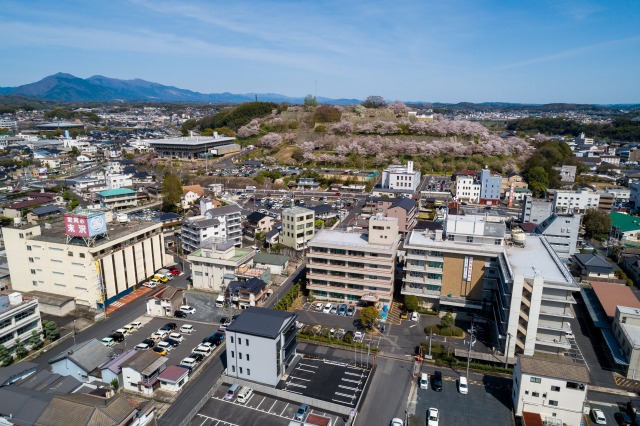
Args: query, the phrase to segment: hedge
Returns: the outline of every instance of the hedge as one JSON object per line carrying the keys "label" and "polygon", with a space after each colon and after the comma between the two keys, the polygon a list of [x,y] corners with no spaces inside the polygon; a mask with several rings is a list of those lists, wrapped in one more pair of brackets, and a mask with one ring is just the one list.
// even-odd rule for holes
{"label": "hedge", "polygon": [[365,349],[369,349],[374,352],[379,348],[371,347],[363,343],[358,342],[348,343],[343,340],[339,339],[331,338],[325,336],[317,335],[313,335],[301,333],[299,332],[297,336],[303,339],[319,342],[327,343],[354,348]]}
{"label": "hedge", "polygon": [[430,325],[426,326],[424,330],[426,334],[430,334],[430,332],[437,335],[441,336],[464,337],[464,332],[461,328],[453,326],[454,327],[443,327],[439,325]]}
{"label": "hedge", "polygon": [[288,311],[291,307],[293,303],[298,297],[302,296],[301,285],[300,283],[296,283],[286,294],[282,299],[278,301],[274,308],[276,310],[284,311]]}
{"label": "hedge", "polygon": [[[466,361],[461,361],[452,354],[446,351],[444,345],[437,343],[432,343],[431,350],[431,355],[435,361],[453,367],[466,368]],[[475,370],[500,373],[513,375],[513,368],[505,368],[501,366],[486,364],[474,363],[470,363],[470,368]],[[424,354],[428,353],[429,347],[429,342],[421,342],[422,352]]]}

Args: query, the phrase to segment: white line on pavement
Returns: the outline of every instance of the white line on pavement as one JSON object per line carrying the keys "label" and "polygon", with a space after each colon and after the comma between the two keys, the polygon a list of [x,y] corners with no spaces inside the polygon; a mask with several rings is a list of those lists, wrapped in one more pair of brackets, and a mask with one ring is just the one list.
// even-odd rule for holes
{"label": "white line on pavement", "polygon": [[284,408],[280,414],[280,416],[283,416],[284,411],[285,411],[289,404],[287,402],[287,404]]}
{"label": "white line on pavement", "polygon": [[288,385],[296,387],[304,388],[308,387],[306,385],[296,384],[298,383],[293,383],[289,382]]}
{"label": "white line on pavement", "polygon": [[254,408],[259,409],[260,405],[263,403],[266,398],[266,397],[267,396],[263,397],[263,400],[258,404],[259,405]]}
{"label": "white line on pavement", "polygon": [[336,392],[333,394],[340,396],[348,397],[353,398],[356,396],[352,394],[346,394],[338,392]]}

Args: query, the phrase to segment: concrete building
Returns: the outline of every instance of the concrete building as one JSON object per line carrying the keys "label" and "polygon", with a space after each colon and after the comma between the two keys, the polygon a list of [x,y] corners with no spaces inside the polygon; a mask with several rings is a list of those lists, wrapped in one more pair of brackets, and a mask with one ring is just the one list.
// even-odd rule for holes
{"label": "concrete building", "polygon": [[488,167],[481,170],[479,178],[481,187],[480,190],[480,203],[490,205],[499,204],[502,184],[502,175],[492,174]]}
{"label": "concrete building", "polygon": [[611,193],[599,193],[600,196],[597,208],[600,210],[603,210],[608,212],[612,211],[617,201],[615,195]]}
{"label": "concrete building", "polygon": [[559,172],[561,181],[563,183],[570,184],[574,184],[577,173],[577,166],[561,165],[563,166],[555,167],[553,169]]}
{"label": "concrete building", "polygon": [[125,188],[119,188],[115,189],[111,189],[97,193],[99,200],[102,207],[114,210],[137,206],[138,202],[137,193],[131,189]]}
{"label": "concrete building", "polygon": [[247,234],[253,237],[258,233],[266,233],[272,230],[275,224],[275,220],[271,217],[262,213],[256,211],[251,213],[247,215],[244,227]]}
{"label": "concrete building", "polygon": [[133,185],[132,175],[116,174],[112,175],[105,173],[105,185],[108,190],[134,186]]}
{"label": "concrete building", "polygon": [[241,266],[250,264],[255,254],[255,250],[251,249],[242,249],[234,246],[233,242],[228,241],[219,243],[213,242],[206,244],[189,254],[187,258],[191,265],[193,287],[197,289],[215,292],[221,292],[231,281],[235,279],[235,273]]}
{"label": "concrete building", "polygon": [[398,231],[397,219],[378,215],[370,218],[368,236],[358,233],[328,230],[322,230],[310,241],[307,256],[307,289],[312,293],[314,298],[320,300],[327,300],[354,304],[360,301],[375,303],[380,310],[384,306],[390,308],[393,296],[395,264],[400,238]]}
{"label": "concrete building", "polygon": [[640,379],[640,309],[626,306],[616,306],[615,316],[611,326],[612,331],[628,364],[626,377],[635,380]]}
{"label": "concrete building", "polygon": [[505,192],[509,190],[513,187],[514,189],[519,188],[528,188],[528,184],[520,174],[512,173],[502,177],[501,191],[501,195],[505,194]]}
{"label": "concrete building", "polygon": [[567,191],[557,190],[554,195],[554,211],[557,213],[583,213],[589,209],[595,209],[599,207],[600,195],[594,192],[584,190],[572,191]]}
{"label": "concrete building", "polygon": [[74,345],[49,361],[52,372],[65,376],[70,376],[82,382],[89,382],[101,380],[101,372],[99,367],[111,360],[114,353],[114,349],[107,347],[96,339],[91,339]]}
{"label": "concrete building", "polygon": [[513,193],[512,193],[511,189],[507,189],[505,193],[505,198],[510,205],[516,204],[520,204],[524,201],[525,197],[532,197],[532,191],[527,188],[514,188]]}
{"label": "concrete building", "polygon": [[[583,410],[586,402],[588,387],[590,380],[589,371],[585,365],[561,359],[549,359],[520,355],[517,360],[513,375],[512,400],[515,416],[524,418],[526,424],[530,424],[569,425],[580,425],[583,421]],[[537,424],[530,416],[537,418]]]}
{"label": "concrete building", "polygon": [[382,197],[372,199],[367,202],[363,211],[369,212],[374,215],[382,214],[387,217],[397,218],[398,224],[398,231],[403,234],[410,232],[414,228],[417,223],[419,210],[417,202],[412,198],[401,197],[391,199]]}
{"label": "concrete building", "polygon": [[637,245],[640,241],[640,217],[623,213],[615,212],[610,212],[610,215],[612,223],[611,237],[616,239],[625,244]]}
{"label": "concrete building", "polygon": [[575,143],[578,147],[583,146],[591,146],[595,143],[593,138],[588,138],[586,137],[584,132],[581,132],[574,140]]}
{"label": "concrete building", "polygon": [[183,251],[187,253],[193,252],[199,248],[202,242],[210,238],[213,238],[220,242],[231,241],[236,245],[240,245],[242,241],[241,209],[237,206],[233,205],[229,205],[207,210],[203,215],[187,218],[183,221],[182,226],[181,238]]}
{"label": "concrete building", "polygon": [[150,147],[154,149],[160,158],[172,158],[187,159],[191,160],[203,158],[209,155],[217,155],[216,148],[229,144],[236,139],[231,137],[220,136],[216,131],[212,136],[194,136],[164,139],[151,139],[146,141]]}
{"label": "concrete building", "polygon": [[539,235],[543,235],[559,257],[563,259],[568,259],[573,255],[577,253],[577,242],[580,229],[581,215],[577,214],[558,215],[554,213],[537,225],[533,232]]}
{"label": "concrete building", "polygon": [[312,239],[315,234],[315,215],[313,210],[301,207],[293,207],[282,210],[282,228],[279,239],[279,243],[296,250],[302,250],[306,248],[308,242]]}
{"label": "concrete building", "polygon": [[205,196],[205,191],[201,186],[196,184],[196,185],[183,186],[183,194],[181,198],[181,205],[183,209],[187,209],[192,206],[201,198]]}
{"label": "concrete building", "polygon": [[408,161],[406,166],[398,165],[391,165],[382,171],[381,186],[386,189],[397,189],[410,190],[411,192],[415,192],[419,186],[421,181],[421,175],[420,171],[412,169],[414,165],[413,161]]}
{"label": "concrete building", "polygon": [[631,190],[627,188],[605,188],[604,193],[609,194],[614,196],[617,203],[625,203],[630,201],[631,195]]}
{"label": "concrete building", "polygon": [[[164,238],[160,222],[131,221],[119,224],[107,223],[104,215],[99,219],[93,220],[96,215],[90,212],[86,214],[68,215],[64,220],[77,218],[85,227],[90,232],[88,237],[74,236],[68,232],[70,223],[60,222],[43,225],[2,227],[13,289],[23,292],[36,291],[72,297],[76,304],[100,309],[132,291],[135,285],[145,280],[166,264],[164,252]],[[99,224],[98,235],[93,231]]]}
{"label": "concrete building", "polygon": [[253,258],[253,263],[254,267],[261,268],[269,269],[272,275],[286,275],[289,262],[289,258],[286,256],[261,252],[255,254]]}
{"label": "concrete building", "polygon": [[455,196],[458,200],[462,201],[475,202],[479,202],[480,198],[481,186],[480,182],[476,182],[475,176],[463,175],[459,175],[456,177],[455,192]]}
{"label": "concrete building", "polygon": [[38,299],[27,296],[17,292],[13,292],[8,294],[0,294],[0,344],[11,351],[18,341],[24,342],[31,337],[33,331],[39,334],[42,332],[42,327]]}
{"label": "concrete building", "polygon": [[184,304],[183,290],[175,287],[168,286],[155,291],[152,295],[147,297],[146,309],[147,315],[160,317],[173,316],[175,311],[179,309],[180,306]]}
{"label": "concrete building", "polygon": [[296,336],[297,331],[296,324],[297,314],[286,312],[254,307],[250,307],[242,312],[239,316],[226,330],[226,345],[227,375],[267,385],[274,386],[281,380],[288,366],[295,356],[297,347]]}
{"label": "concrete building", "polygon": [[563,263],[543,236],[518,234],[507,236],[504,225],[499,218],[469,215],[462,216],[448,215],[442,231],[413,231],[405,242],[406,260],[402,294],[412,294],[421,298],[424,304],[437,309],[471,313],[488,321],[494,346],[504,353],[505,347],[510,358],[516,353],[530,355],[535,352],[562,353],[571,347],[565,336],[570,330],[566,319],[574,317],[569,306],[575,302],[571,293],[580,289]]}
{"label": "concrete building", "polygon": [[157,376],[160,383],[160,389],[165,391],[174,393],[179,391],[185,386],[188,381],[189,377],[189,370],[183,367],[171,365],[169,366]]}
{"label": "concrete building", "polygon": [[139,351],[125,362],[122,366],[123,388],[128,391],[141,393],[148,396],[153,394],[160,386],[158,379],[159,374],[165,370],[168,359],[151,350]]}

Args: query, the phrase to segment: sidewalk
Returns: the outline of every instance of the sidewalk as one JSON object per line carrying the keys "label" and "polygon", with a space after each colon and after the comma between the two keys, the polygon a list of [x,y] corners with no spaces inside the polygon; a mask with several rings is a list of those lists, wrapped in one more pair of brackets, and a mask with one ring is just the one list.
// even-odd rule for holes
{"label": "sidewalk", "polygon": [[107,316],[116,310],[129,303],[149,293],[163,287],[159,287],[155,289],[144,287],[140,285],[137,289],[133,291],[129,294],[108,305],[105,312]]}

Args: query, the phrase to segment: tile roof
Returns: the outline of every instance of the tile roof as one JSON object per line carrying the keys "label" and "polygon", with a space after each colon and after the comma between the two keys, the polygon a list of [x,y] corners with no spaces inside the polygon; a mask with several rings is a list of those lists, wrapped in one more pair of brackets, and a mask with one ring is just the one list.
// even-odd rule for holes
{"label": "tile roof", "polygon": [[262,213],[255,211],[257,212],[253,212],[248,215],[247,215],[246,219],[251,222],[258,222],[264,218],[269,216]]}
{"label": "tile roof", "polygon": [[64,359],[68,359],[72,361],[88,373],[94,370],[105,363],[110,360],[114,350],[105,346],[95,338],[90,340],[76,344],[69,349],[61,353],[56,357],[50,360],[49,365]]}
{"label": "tile roof", "polygon": [[615,317],[616,306],[624,306],[632,308],[640,308],[640,301],[631,289],[625,285],[604,282],[592,281],[590,283],[600,303],[608,317],[611,318]]}
{"label": "tile roof", "polygon": [[4,386],[12,383],[12,382],[29,374],[33,374],[37,370],[38,364],[26,361],[15,363],[3,368],[0,368],[0,386]]}
{"label": "tile roof", "polygon": [[38,207],[31,210],[31,214],[32,213],[39,216],[42,215],[54,213],[63,213],[66,211],[60,207],[53,205],[48,205],[46,206]]}
{"label": "tile roof", "polygon": [[137,407],[130,402],[124,394],[119,394],[111,398],[107,399],[86,394],[72,394],[68,395],[60,396],[54,398],[34,424],[36,426],[56,426],[60,425],[71,426],[104,426],[119,425],[136,411]]}
{"label": "tile roof", "polygon": [[614,271],[615,269],[607,260],[598,255],[591,253],[578,253],[573,256],[577,262],[590,272],[600,272],[605,273]]}
{"label": "tile roof", "polygon": [[520,364],[521,372],[531,375],[562,379],[586,384],[590,383],[590,379],[589,372],[586,366],[564,359],[552,359],[530,356],[521,355],[518,357]]}
{"label": "tile roof", "polygon": [[[216,207],[212,209],[207,210],[205,214],[208,216],[213,217],[234,213],[239,213],[241,212],[241,208],[235,205],[225,205],[227,206],[222,206]],[[212,202],[214,201],[213,199]]]}
{"label": "tile roof", "polygon": [[111,371],[116,374],[120,374],[122,364],[123,364],[137,352],[133,349],[128,350],[117,357],[111,360],[100,366],[100,369],[103,370],[107,369]]}
{"label": "tile roof", "polygon": [[167,358],[153,351],[149,350],[150,351],[139,351],[126,362],[122,366],[122,368],[129,367],[138,372],[145,375],[148,375],[167,362]]}
{"label": "tile roof", "polygon": [[6,207],[13,209],[18,209],[47,203],[51,203],[53,199],[46,197],[38,197],[33,199],[20,202],[11,204]]}
{"label": "tile roof", "polygon": [[195,185],[183,186],[183,194],[187,194],[190,191],[195,193],[199,196],[204,196],[205,192],[203,188],[198,184]]}

